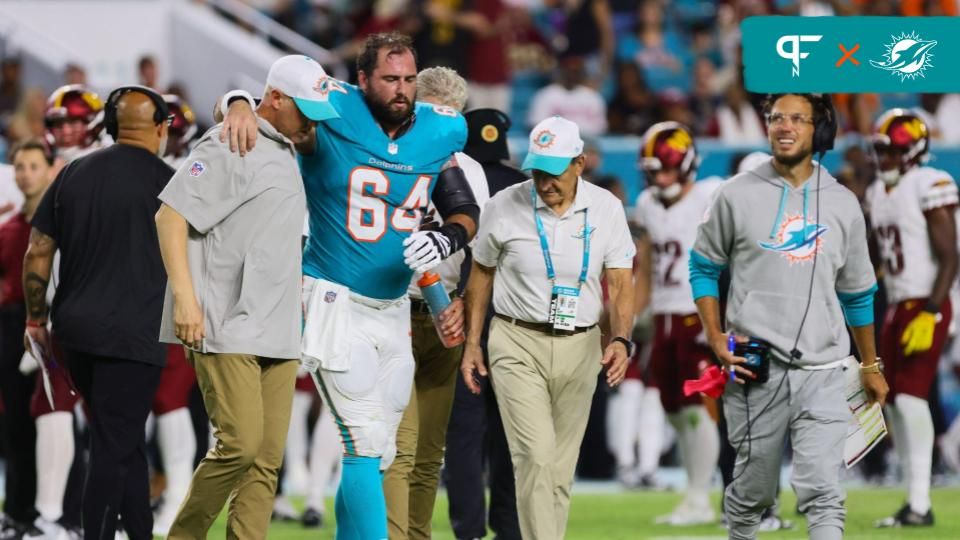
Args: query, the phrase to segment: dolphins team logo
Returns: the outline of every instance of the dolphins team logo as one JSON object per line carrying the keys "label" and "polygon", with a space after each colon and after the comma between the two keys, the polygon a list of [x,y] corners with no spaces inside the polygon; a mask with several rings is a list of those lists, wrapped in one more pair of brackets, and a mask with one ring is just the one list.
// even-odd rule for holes
{"label": "dolphins team logo", "polygon": [[933,55],[930,51],[938,42],[934,40],[923,40],[915,31],[909,34],[903,33],[899,36],[891,36],[892,42],[886,46],[886,52],[882,61],[870,60],[870,64],[876,68],[886,70],[900,77],[901,83],[907,79],[915,79],[919,77],[924,77],[925,70],[933,66],[932,61]]}
{"label": "dolphins team logo", "polygon": [[548,130],[543,130],[536,134],[533,139],[534,144],[541,149],[546,149],[553,145],[556,135]]}
{"label": "dolphins team logo", "polygon": [[332,92],[338,92],[346,94],[347,90],[335,79],[328,76],[317,80],[312,89],[322,96],[328,96]]}
{"label": "dolphins team logo", "polygon": [[757,241],[760,247],[769,251],[778,252],[792,264],[802,263],[813,260],[815,254],[822,249],[823,235],[829,228],[815,223],[805,223],[802,215],[796,214],[787,216],[782,223],[773,241]]}
{"label": "dolphins team logo", "polygon": [[586,228],[585,226],[581,226],[578,230],[576,234],[570,235],[576,239],[583,239],[588,236],[592,236],[597,227],[592,227]]}

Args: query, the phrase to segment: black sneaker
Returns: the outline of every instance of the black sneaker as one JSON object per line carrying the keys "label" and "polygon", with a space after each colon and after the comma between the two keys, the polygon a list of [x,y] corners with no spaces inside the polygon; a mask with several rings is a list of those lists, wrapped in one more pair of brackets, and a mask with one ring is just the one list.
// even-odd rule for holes
{"label": "black sneaker", "polygon": [[904,504],[898,512],[890,517],[877,521],[875,525],[878,528],[905,527],[930,527],[934,525],[934,517],[932,513],[932,509],[925,514],[920,514],[912,510],[908,504]]}
{"label": "black sneaker", "polygon": [[47,537],[46,533],[33,524],[24,527],[23,532],[21,538],[24,540],[43,539]]}
{"label": "black sneaker", "polygon": [[32,524],[28,525],[11,520],[8,519],[4,524],[3,528],[0,532],[0,540],[21,540],[28,531],[32,532],[35,528]]}
{"label": "black sneaker", "polygon": [[647,474],[641,476],[636,487],[643,490],[664,491],[668,491],[668,486],[659,481],[653,474]]}
{"label": "black sneaker", "polygon": [[323,524],[323,514],[314,508],[307,508],[303,513],[301,517],[301,522],[304,528],[320,528]]}

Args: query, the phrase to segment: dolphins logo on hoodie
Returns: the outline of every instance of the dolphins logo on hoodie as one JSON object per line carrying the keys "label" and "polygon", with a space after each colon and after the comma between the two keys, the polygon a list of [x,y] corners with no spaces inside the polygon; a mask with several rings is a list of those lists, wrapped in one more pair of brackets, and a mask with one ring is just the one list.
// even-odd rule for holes
{"label": "dolphins logo on hoodie", "polygon": [[775,237],[769,241],[758,241],[759,246],[766,250],[780,253],[792,264],[801,263],[812,260],[816,252],[822,248],[823,234],[829,229],[825,225],[813,223],[805,223],[802,214],[788,215],[783,220]]}
{"label": "dolphins logo on hoodie", "polygon": [[884,59],[880,61],[870,60],[870,64],[876,68],[886,70],[900,77],[901,82],[906,80],[924,76],[924,71],[932,66],[933,55],[930,51],[938,42],[934,40],[923,40],[914,32],[910,34],[903,33],[898,37],[891,36],[892,42],[886,46],[886,51],[884,55]]}

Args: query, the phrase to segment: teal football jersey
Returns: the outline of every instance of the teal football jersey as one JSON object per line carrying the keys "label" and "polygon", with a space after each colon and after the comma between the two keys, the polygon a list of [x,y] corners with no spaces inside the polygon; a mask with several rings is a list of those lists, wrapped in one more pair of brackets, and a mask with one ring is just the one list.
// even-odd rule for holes
{"label": "teal football jersey", "polygon": [[364,296],[380,299],[396,299],[405,294],[413,273],[404,262],[402,242],[417,228],[419,215],[427,206],[441,168],[465,144],[467,133],[465,119],[452,108],[419,103],[415,105],[415,119],[411,127],[397,139],[390,139],[375,120],[357,87],[329,78],[329,95],[341,118],[318,123],[316,130],[317,145],[313,155],[299,157],[308,204],[310,233],[303,259],[303,274],[341,284]]}

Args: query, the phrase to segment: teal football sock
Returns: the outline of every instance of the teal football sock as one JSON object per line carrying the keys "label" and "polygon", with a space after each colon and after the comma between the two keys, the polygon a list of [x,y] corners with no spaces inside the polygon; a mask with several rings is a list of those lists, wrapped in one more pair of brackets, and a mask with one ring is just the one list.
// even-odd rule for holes
{"label": "teal football sock", "polygon": [[379,469],[380,457],[364,457],[344,456],[342,463],[342,475],[335,502],[335,510],[337,522],[336,540],[387,540],[387,515],[381,475]]}

